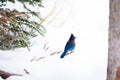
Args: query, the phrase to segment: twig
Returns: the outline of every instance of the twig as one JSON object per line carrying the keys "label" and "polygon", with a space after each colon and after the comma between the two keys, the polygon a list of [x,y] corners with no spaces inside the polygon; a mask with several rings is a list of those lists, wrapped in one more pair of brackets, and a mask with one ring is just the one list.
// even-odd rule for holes
{"label": "twig", "polygon": [[69,55],[73,53],[75,51],[72,51],[67,54],[68,55]]}
{"label": "twig", "polygon": [[33,61],[37,58],[35,57],[30,60],[31,61]]}
{"label": "twig", "polygon": [[31,74],[27,71],[29,70],[24,69],[25,73],[29,75]]}
{"label": "twig", "polygon": [[11,76],[23,76],[20,74],[15,74],[11,73],[1,70],[0,71],[0,75],[2,79],[6,79]]}
{"label": "twig", "polygon": [[57,54],[61,53],[62,51],[63,50],[59,51],[58,50]]}
{"label": "twig", "polygon": [[52,56],[56,54],[58,52],[54,52],[49,55]]}
{"label": "twig", "polygon": [[45,56],[43,57],[41,57],[35,60],[37,61],[41,59],[45,58]]}

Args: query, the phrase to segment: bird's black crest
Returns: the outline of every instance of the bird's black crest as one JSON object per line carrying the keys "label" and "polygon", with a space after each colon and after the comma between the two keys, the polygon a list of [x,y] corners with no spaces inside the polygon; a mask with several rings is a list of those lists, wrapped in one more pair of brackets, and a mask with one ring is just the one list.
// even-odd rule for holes
{"label": "bird's black crest", "polygon": [[71,32],[71,35],[69,39],[70,40],[74,40],[76,38]]}

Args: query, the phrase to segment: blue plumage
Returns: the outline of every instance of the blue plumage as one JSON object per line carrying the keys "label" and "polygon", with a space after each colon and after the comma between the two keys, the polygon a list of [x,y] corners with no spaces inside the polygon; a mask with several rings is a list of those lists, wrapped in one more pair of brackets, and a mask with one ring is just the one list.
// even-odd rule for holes
{"label": "blue plumage", "polygon": [[75,43],[74,39],[75,41],[75,37],[72,33],[71,35],[65,46],[64,51],[60,57],[60,58],[64,58],[68,51],[72,51],[75,47]]}

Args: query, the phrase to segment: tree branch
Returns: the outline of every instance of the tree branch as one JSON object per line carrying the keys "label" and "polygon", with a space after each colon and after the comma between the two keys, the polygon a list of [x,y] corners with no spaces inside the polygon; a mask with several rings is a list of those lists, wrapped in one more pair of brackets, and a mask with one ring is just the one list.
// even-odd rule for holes
{"label": "tree branch", "polygon": [[1,70],[0,71],[0,75],[2,79],[6,79],[11,76],[23,76],[20,74],[15,74],[11,73]]}

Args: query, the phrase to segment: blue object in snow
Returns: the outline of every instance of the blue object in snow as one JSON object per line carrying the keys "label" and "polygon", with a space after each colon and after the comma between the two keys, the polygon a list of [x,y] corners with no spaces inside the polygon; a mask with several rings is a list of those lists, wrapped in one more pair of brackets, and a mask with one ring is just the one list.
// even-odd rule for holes
{"label": "blue object in snow", "polygon": [[60,57],[60,58],[64,58],[68,51],[72,51],[75,47],[75,38],[76,38],[72,33],[71,35],[65,46],[64,51]]}

